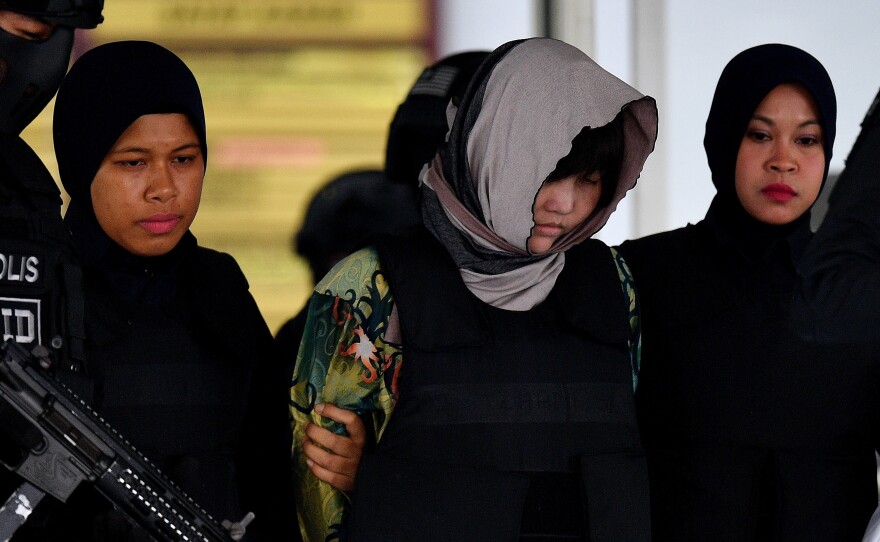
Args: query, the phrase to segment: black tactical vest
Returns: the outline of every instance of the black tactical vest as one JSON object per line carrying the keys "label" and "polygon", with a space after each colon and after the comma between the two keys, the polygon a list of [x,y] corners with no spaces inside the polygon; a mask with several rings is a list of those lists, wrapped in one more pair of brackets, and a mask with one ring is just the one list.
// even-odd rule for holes
{"label": "black tactical vest", "polygon": [[616,266],[607,246],[590,240],[566,252],[566,265],[548,299],[529,311],[506,311],[481,302],[468,291],[445,249],[423,230],[409,237],[383,240],[377,246],[401,322],[404,359],[398,382],[399,400],[375,451],[364,458],[358,477],[349,531],[352,540],[645,540],[649,538],[647,475],[634,412],[632,369],[628,353],[629,315]]}
{"label": "black tactical vest", "polygon": [[26,345],[50,345],[55,353],[55,364],[64,370],[76,372],[83,368],[83,311],[81,289],[81,270],[73,262],[72,252],[62,220],[60,192],[50,174],[35,153],[17,136],[2,135],[0,141],[0,328],[3,340],[11,340]]}
{"label": "black tactical vest", "polygon": [[[12,340],[30,348],[39,344],[49,347],[55,368],[64,373],[66,383],[80,396],[89,397],[92,387],[91,380],[84,375],[84,344],[83,303],[80,268],[75,264],[61,216],[61,199],[59,190],[52,177],[39,158],[18,136],[0,134],[0,331],[3,341]],[[0,422],[0,460],[12,466],[16,464],[29,437],[21,432],[25,426],[7,408]],[[56,507],[44,502],[31,516],[27,527],[18,531],[14,540],[27,539],[26,530],[31,527],[39,529]],[[5,500],[22,481],[18,475],[0,466],[0,500]]]}

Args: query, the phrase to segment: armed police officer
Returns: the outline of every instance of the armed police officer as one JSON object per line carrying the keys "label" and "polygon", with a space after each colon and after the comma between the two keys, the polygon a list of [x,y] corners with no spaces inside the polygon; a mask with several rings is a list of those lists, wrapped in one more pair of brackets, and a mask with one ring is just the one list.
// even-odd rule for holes
{"label": "armed police officer", "polygon": [[[79,268],[74,264],[61,215],[61,194],[52,176],[34,151],[25,143],[20,134],[46,106],[55,94],[68,68],[76,28],[93,28],[102,22],[103,0],[0,0],[0,331],[3,341],[12,340],[27,346],[45,345],[53,350],[54,364],[70,375],[69,384],[73,387],[87,380],[76,378],[84,363],[82,303]],[[0,458],[7,464],[15,460],[16,444],[23,437],[11,414],[6,412],[0,425]],[[22,480],[0,467],[0,502],[12,493]],[[53,539],[45,529],[19,530],[13,540]],[[39,526],[53,506],[43,505],[27,525]]]}
{"label": "armed police officer", "polygon": [[103,0],[0,0],[0,327],[4,341],[10,339],[26,345],[41,344],[53,347],[58,356],[57,361],[71,371],[78,371],[82,362],[82,333],[81,298],[77,293],[78,271],[69,262],[69,249],[60,213],[62,201],[58,187],[43,163],[19,135],[54,96],[67,69],[73,44],[75,28],[93,28],[102,22]]}

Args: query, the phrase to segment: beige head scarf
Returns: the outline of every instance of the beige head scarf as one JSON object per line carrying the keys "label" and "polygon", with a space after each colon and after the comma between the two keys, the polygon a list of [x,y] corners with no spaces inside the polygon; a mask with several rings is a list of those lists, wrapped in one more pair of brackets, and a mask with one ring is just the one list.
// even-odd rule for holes
{"label": "beige head scarf", "polygon": [[[446,246],[455,261],[469,290],[486,303],[509,310],[527,310],[546,299],[564,265],[564,251],[596,233],[605,223],[627,191],[634,186],[648,155],[653,149],[657,131],[656,102],[616,78],[575,47],[553,39],[536,38],[506,44],[493,51],[475,75],[455,115],[449,138],[423,176],[423,214],[426,226]],[[549,252],[538,256],[529,254],[527,240],[534,225],[532,211],[536,193],[560,160],[570,152],[572,141],[584,127],[602,127],[623,114],[625,150],[617,190],[610,204],[573,231],[557,240]]]}

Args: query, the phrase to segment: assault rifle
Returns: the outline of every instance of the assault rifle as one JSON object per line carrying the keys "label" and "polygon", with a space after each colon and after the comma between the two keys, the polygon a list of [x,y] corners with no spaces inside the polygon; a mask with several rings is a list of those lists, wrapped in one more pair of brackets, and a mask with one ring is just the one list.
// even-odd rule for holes
{"label": "assault rifle", "polygon": [[139,525],[159,541],[228,542],[240,540],[253,517],[250,513],[237,524],[226,520],[218,523],[72,392],[47,371],[51,364],[46,347],[37,346],[30,352],[19,344],[7,340],[0,348],[0,410],[4,431],[18,450],[18,455],[4,443],[1,461],[8,469],[19,474],[25,481],[0,510],[0,534],[8,538],[26,520],[27,516],[46,493],[64,502],[81,482],[89,482],[134,524]]}

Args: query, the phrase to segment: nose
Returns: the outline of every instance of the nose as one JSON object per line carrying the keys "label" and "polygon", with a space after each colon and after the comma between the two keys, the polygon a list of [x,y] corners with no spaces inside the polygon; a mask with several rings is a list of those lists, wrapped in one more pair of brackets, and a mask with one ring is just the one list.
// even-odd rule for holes
{"label": "nose", "polygon": [[547,210],[559,214],[568,214],[573,210],[574,204],[574,185],[575,181],[570,178],[549,182],[545,184],[547,192],[547,198],[544,205]]}
{"label": "nose", "polygon": [[770,159],[769,164],[770,169],[775,172],[782,173],[793,172],[798,166],[791,148],[786,142],[781,142],[774,145],[773,153]]}
{"label": "nose", "polygon": [[162,164],[155,167],[150,178],[149,184],[147,188],[146,197],[149,200],[159,202],[165,202],[177,196],[178,191],[174,176],[169,164]]}

